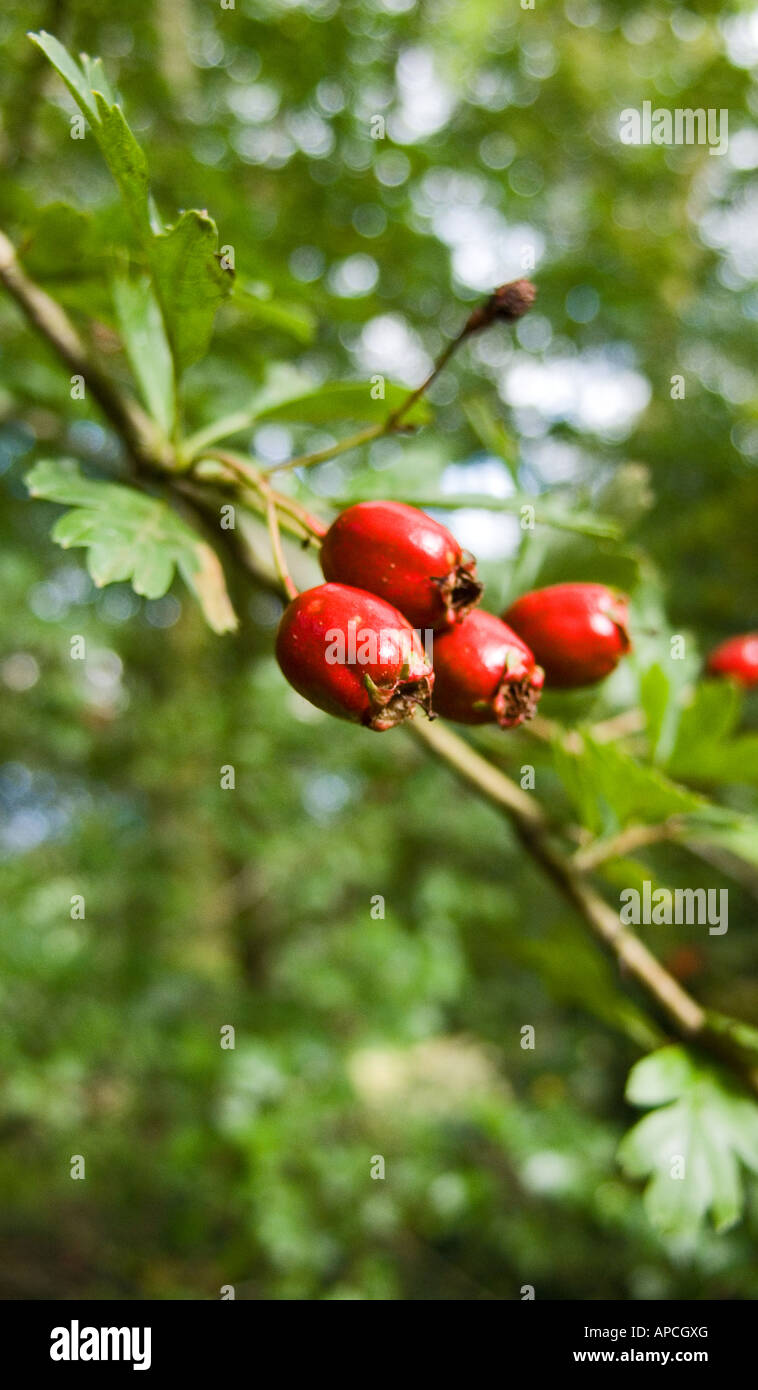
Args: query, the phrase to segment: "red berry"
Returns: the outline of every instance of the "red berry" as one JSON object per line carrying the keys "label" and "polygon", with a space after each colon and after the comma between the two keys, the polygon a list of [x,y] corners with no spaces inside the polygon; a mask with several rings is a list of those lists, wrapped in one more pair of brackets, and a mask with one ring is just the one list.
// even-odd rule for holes
{"label": "red berry", "polygon": [[544,669],[546,686],[566,689],[591,685],[603,679],[613,671],[621,657],[630,650],[627,599],[600,584],[584,583],[564,583],[533,591],[522,596],[502,615],[532,650],[536,660]]}
{"label": "red berry", "polygon": [[543,683],[543,674],[525,643],[499,618],[482,610],[475,610],[459,623],[434,638],[435,712],[467,725],[496,722],[503,728],[515,727],[534,715]]}
{"label": "red berry", "polygon": [[418,704],[429,714],[434,672],[419,638],[405,617],[389,604],[363,590],[329,582],[302,593],[289,604],[281,620],[276,641],[276,657],[287,680],[305,699],[333,716],[359,723],[378,731],[386,730],[412,716]]}
{"label": "red berry", "polygon": [[747,688],[758,684],[758,632],[735,636],[726,640],[712,651],[707,659],[707,671],[713,675],[730,677]]}
{"label": "red berry", "polygon": [[363,588],[382,597],[399,609],[415,627],[436,629],[450,625],[463,616],[478,602],[483,586],[477,581],[474,559],[465,557],[457,541],[445,527],[415,507],[391,501],[368,501],[354,505],[340,514],[327,532],[321,551],[321,563],[326,579]]}

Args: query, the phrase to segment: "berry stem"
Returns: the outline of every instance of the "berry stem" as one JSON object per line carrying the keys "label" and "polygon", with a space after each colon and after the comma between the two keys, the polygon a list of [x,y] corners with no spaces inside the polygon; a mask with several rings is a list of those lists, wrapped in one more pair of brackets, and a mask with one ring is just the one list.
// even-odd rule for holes
{"label": "berry stem", "polygon": [[296,598],[299,592],[292,579],[287,566],[284,554],[280,531],[276,503],[270,494],[266,499],[266,517],[270,540],[272,553],[277,574],[287,595],[290,600]]}
{"label": "berry stem", "polygon": [[384,429],[386,433],[402,428],[402,420],[410,410],[425,394],[450,360],[459,346],[469,334],[465,326],[455,339],[451,341],[437,358],[430,373],[422,383],[410,393],[397,409],[387,418]]}
{"label": "berry stem", "polygon": [[420,385],[412,390],[395,410],[381,423],[371,426],[324,449],[298,456],[268,469],[266,475],[302,467],[309,467],[329,460],[373,440],[410,427],[402,423],[412,408],[426,393],[464,341],[470,336],[498,320],[513,322],[527,312],[535,298],[534,286],[527,280],[518,280],[499,287],[484,303],[473,311],[456,337],[448,343],[435,361],[431,371]]}
{"label": "berry stem", "polygon": [[279,510],[283,511],[289,520],[293,519],[308,532],[315,536],[323,535],[326,529],[306,512],[304,508],[274,490],[253,463],[231,451],[215,450],[214,457],[240,477],[245,485],[262,499],[275,569],[284,590],[290,600],[296,598],[299,592],[289,572],[282,543],[279,518]]}
{"label": "berry stem", "polygon": [[271,498],[279,511],[299,522],[302,528],[315,540],[320,541],[326,533],[328,527],[294,499],[273,489],[267,481],[266,475],[244,456],[228,450],[215,449],[207,455],[224,464],[265,500]]}

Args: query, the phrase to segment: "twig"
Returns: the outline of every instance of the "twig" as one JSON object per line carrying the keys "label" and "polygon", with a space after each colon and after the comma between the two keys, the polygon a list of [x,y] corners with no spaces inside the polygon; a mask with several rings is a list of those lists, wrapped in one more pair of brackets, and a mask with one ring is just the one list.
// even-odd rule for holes
{"label": "twig", "polygon": [[436,360],[431,371],[421,385],[413,390],[395,411],[390,414],[385,425],[386,432],[400,428],[403,419],[417,402],[422,398],[443,370],[459,347],[468,336],[470,331],[466,325],[460,333],[449,343]]}
{"label": "twig", "polygon": [[214,449],[208,451],[208,456],[222,463],[264,498],[272,497],[279,510],[296,519],[305,531],[317,540],[323,539],[328,527],[294,499],[273,489],[267,481],[266,475],[244,456],[228,450]]}
{"label": "twig", "polygon": [[267,476],[280,472],[313,466],[330,460],[363,444],[383,436],[390,429],[386,421],[367,428],[332,445],[320,450],[294,457],[282,463],[274,465],[265,471]]}
{"label": "twig", "polygon": [[487,327],[497,320],[513,322],[523,316],[532,307],[536,291],[530,281],[522,279],[502,285],[481,305],[472,311],[460,332],[441,352],[428,375],[419,386],[410,391],[403,401],[381,422],[321,450],[290,459],[267,470],[268,474],[323,463],[362,444],[406,428],[405,419],[413,407],[426,393],[459,348],[471,335]]}
{"label": "twig", "polygon": [[627,827],[615,835],[600,839],[577,851],[572,857],[571,862],[577,870],[583,873],[590,872],[609,859],[622,857],[648,845],[672,840],[682,835],[684,828],[678,818],[672,818],[656,824],[635,824]]}
{"label": "twig", "polygon": [[279,527],[276,504],[270,494],[266,500],[266,517],[272,552],[277,574],[290,601],[298,596],[298,591],[291,577],[285,559]]}

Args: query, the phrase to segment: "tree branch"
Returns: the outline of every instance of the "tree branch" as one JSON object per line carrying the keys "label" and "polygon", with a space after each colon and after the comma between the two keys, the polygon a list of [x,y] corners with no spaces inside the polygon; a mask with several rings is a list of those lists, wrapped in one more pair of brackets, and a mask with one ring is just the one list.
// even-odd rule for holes
{"label": "tree branch", "polygon": [[549,825],[538,803],[443,724],[413,720],[410,732],[463,780],[509,817],[521,842],[567,900],[574,906],[591,930],[652,999],[681,1036],[702,1045],[737,1068],[754,1093],[758,1096],[758,1070],[755,1057],[741,1045],[735,1032],[715,1027],[706,1010],[684,990],[638,938],[621,923],[619,916],[584,879],[570,858],[554,845]]}
{"label": "tree branch", "polygon": [[121,438],[128,451],[139,464],[150,469],[171,469],[174,465],[173,453],[168,444],[161,439],[154,424],[137,403],[125,397],[115,386],[87,349],[64,310],[43,290],[28,278],[17,259],[14,246],[0,230],[0,281],[19,305],[28,321],[52,346],[73,375],[80,376]]}

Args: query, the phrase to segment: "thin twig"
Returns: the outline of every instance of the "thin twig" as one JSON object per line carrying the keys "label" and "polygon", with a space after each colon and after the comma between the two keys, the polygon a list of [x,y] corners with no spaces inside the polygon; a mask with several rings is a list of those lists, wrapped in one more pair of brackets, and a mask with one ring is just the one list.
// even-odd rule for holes
{"label": "thin twig", "polygon": [[682,835],[684,828],[678,818],[671,818],[663,822],[655,824],[636,824],[628,826],[617,834],[606,838],[597,840],[576,852],[572,857],[573,866],[582,873],[590,872],[608,860],[624,856],[646,846],[675,839]]}
{"label": "thin twig", "polygon": [[214,449],[208,451],[208,456],[222,463],[265,498],[272,497],[279,510],[296,519],[305,531],[318,541],[323,539],[328,527],[294,499],[272,488],[268,482],[265,474],[244,456],[228,450]]}
{"label": "thin twig", "polygon": [[298,596],[298,591],[291,577],[285,559],[279,527],[276,504],[270,494],[266,500],[266,517],[272,552],[277,574],[290,601]]}
{"label": "thin twig", "polygon": [[431,370],[419,386],[411,390],[397,408],[388,414],[383,421],[321,450],[293,458],[266,471],[270,474],[300,467],[307,467],[330,460],[362,444],[401,430],[410,428],[405,419],[413,407],[427,392],[457,350],[469,337],[498,320],[513,323],[529,310],[534,302],[535,288],[528,280],[520,279],[498,287],[490,297],[471,312],[459,333],[446,346],[435,361]]}
{"label": "thin twig", "polygon": [[376,439],[388,433],[390,428],[388,422],[384,421],[379,424],[369,427],[320,450],[294,457],[284,462],[274,465],[266,470],[266,476],[299,468],[306,468],[328,461],[365,443]]}
{"label": "thin twig", "polygon": [[445,348],[435,362],[431,371],[421,385],[413,390],[409,394],[397,409],[389,415],[385,425],[386,432],[400,428],[402,421],[412,408],[425,394],[450,360],[455,352],[469,334],[469,329],[465,327]]}

